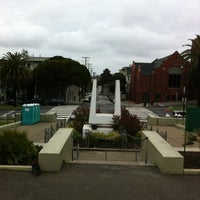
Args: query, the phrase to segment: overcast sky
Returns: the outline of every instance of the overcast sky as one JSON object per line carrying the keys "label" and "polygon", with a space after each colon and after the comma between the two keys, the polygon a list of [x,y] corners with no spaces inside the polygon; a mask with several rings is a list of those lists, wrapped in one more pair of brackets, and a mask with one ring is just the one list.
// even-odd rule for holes
{"label": "overcast sky", "polygon": [[112,73],[118,72],[118,70],[124,66],[129,66],[133,61],[140,62],[151,62],[156,58],[164,57],[172,53],[177,50],[180,52],[185,49],[181,45],[191,43],[188,39],[195,38],[195,34],[200,34],[200,5],[199,0],[59,0],[55,1],[47,0],[0,0],[0,58],[5,53],[9,51],[14,52],[24,49],[28,50],[30,55],[50,57],[59,55],[73,59],[83,63],[82,57],[90,57],[90,62],[94,72],[101,74],[105,68],[109,68]]}

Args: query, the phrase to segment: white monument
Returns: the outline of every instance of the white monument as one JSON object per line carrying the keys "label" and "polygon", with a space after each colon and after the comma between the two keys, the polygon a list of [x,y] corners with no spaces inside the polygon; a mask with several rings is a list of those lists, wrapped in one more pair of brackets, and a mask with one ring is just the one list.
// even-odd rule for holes
{"label": "white monument", "polygon": [[[103,113],[96,113],[96,108],[97,90],[97,80],[95,79],[93,79],[93,82],[92,95],[90,107],[89,120],[89,124],[105,125],[109,125],[113,124],[113,114]],[[116,80],[115,85],[115,94],[114,111],[114,115],[121,115],[121,106],[120,89],[120,81],[118,80]]]}
{"label": "white monument", "polygon": [[97,80],[95,79],[93,79],[92,95],[91,100],[90,107],[89,120],[88,124],[85,124],[83,128],[83,135],[88,131],[92,130],[92,125],[96,125],[99,127],[98,130],[104,132],[108,132],[112,130],[113,118],[114,115],[116,115],[120,116],[121,114],[121,105],[120,86],[120,81],[118,80],[116,80],[115,85],[115,95],[114,108],[114,112],[113,114],[105,113],[96,113],[97,92]]}

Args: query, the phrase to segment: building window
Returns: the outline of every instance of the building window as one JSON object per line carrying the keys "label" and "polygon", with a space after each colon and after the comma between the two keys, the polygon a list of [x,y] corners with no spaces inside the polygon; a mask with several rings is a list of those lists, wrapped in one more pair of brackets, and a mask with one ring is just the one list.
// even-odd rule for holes
{"label": "building window", "polygon": [[168,86],[170,88],[180,88],[181,86],[181,69],[177,67],[172,67],[172,69],[171,67],[169,71]]}

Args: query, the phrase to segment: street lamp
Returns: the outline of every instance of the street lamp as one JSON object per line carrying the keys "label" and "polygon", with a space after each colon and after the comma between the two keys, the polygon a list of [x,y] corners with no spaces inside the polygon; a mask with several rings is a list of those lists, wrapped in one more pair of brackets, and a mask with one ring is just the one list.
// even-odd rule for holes
{"label": "street lamp", "polygon": [[184,119],[185,114],[186,102],[187,101],[186,94],[186,86],[183,86],[183,94],[182,98],[183,106],[183,113],[182,114]]}
{"label": "street lamp", "polygon": [[[183,122],[185,126],[184,131],[184,148],[183,152],[184,160],[184,167],[186,163],[186,145],[187,139],[186,128],[185,119],[186,121],[185,113],[186,113],[185,111],[187,98],[186,95],[186,83],[184,83],[183,90],[182,103],[183,101],[183,116],[182,114],[183,118]],[[182,71],[184,67],[185,66],[181,66]]]}

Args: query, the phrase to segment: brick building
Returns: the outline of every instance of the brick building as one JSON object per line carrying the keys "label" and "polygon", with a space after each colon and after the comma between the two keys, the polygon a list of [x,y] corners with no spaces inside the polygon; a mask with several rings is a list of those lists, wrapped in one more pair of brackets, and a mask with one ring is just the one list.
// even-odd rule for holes
{"label": "brick building", "polygon": [[182,59],[179,53],[177,51],[172,54],[163,58],[154,60],[152,63],[141,63],[133,62],[132,66],[131,79],[131,98],[134,102],[139,103],[145,103],[173,101],[177,101],[182,99],[184,92],[183,92],[186,87],[186,92],[190,99],[194,98],[194,93],[191,89],[190,91],[189,88],[186,75],[188,70],[189,65],[183,65]]}

